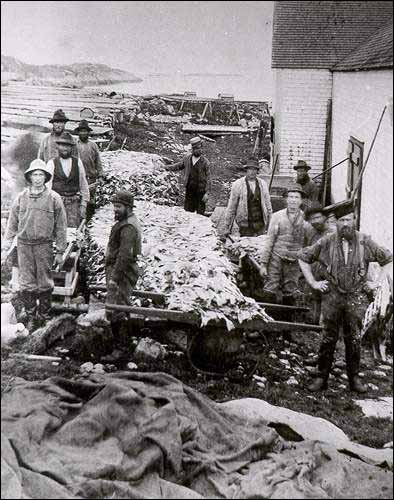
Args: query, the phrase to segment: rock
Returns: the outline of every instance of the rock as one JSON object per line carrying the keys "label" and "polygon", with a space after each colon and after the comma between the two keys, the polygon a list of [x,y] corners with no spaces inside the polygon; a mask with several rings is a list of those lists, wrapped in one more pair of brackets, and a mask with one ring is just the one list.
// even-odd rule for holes
{"label": "rock", "polygon": [[94,365],[94,369],[97,370],[104,370],[104,365],[100,363],[98,363]]}
{"label": "rock", "polygon": [[290,377],[286,382],[287,385],[294,386],[299,385],[299,383],[294,377]]}
{"label": "rock", "polygon": [[338,368],[335,368],[335,367],[331,370],[331,374],[332,373],[336,376],[340,377],[342,373],[342,370]]}
{"label": "rock", "polygon": [[387,443],[382,447],[386,449],[389,448],[393,448],[393,441],[392,441],[388,443]]}
{"label": "rock", "polygon": [[358,376],[361,378],[365,378],[365,373],[363,372],[359,372]]}
{"label": "rock", "polygon": [[87,363],[83,363],[80,367],[80,371],[83,372],[89,372],[93,371],[94,367],[94,364],[91,362],[85,362]]}
{"label": "rock", "polygon": [[[352,442],[341,429],[325,419],[298,412],[285,408],[272,405],[261,399],[249,398],[238,399],[218,404],[222,412],[233,418],[240,419],[242,422],[247,421],[254,426],[272,424],[283,424],[299,435],[305,440],[314,440],[331,444],[339,450],[346,450],[366,461],[371,464],[380,465],[386,461],[391,469],[393,465],[393,457],[391,449],[378,449],[372,448]],[[309,399],[315,399],[312,395]]]}
{"label": "rock", "polygon": [[290,362],[286,359],[279,358],[279,362],[286,366],[286,367],[290,367]]}
{"label": "rock", "polygon": [[347,374],[343,373],[342,373],[339,378],[346,381],[348,380],[348,378]]}
{"label": "rock", "polygon": [[370,383],[367,384],[368,388],[370,388],[371,390],[378,391],[379,389],[379,387],[374,384]]}
{"label": "rock", "polygon": [[375,370],[370,373],[371,377],[379,379],[386,379],[388,376],[388,374],[383,371]]}
{"label": "rock", "polygon": [[316,366],[306,366],[305,369],[308,373],[312,375],[316,375],[318,372],[318,367]]}
{"label": "rock", "polygon": [[258,382],[260,382],[264,384],[267,382],[267,378],[265,377],[264,377],[257,375],[253,375],[253,379]]}
{"label": "rock", "polygon": [[256,385],[262,389],[265,389],[266,386],[265,385],[263,382],[256,382]]}
{"label": "rock", "polygon": [[334,367],[342,369],[345,369],[346,367],[346,362],[344,360],[340,359],[336,361],[335,360]]}
{"label": "rock", "polygon": [[111,324],[106,318],[105,309],[98,309],[79,316],[77,319],[77,325],[85,327],[96,326],[107,326]]}
{"label": "rock", "polygon": [[159,360],[164,359],[167,355],[167,350],[159,343],[149,338],[142,338],[138,344],[134,352],[134,356],[138,359],[143,360]]}
{"label": "rock", "polygon": [[357,400],[353,401],[359,406],[360,406],[363,412],[366,417],[385,418],[389,418],[393,420],[393,397],[381,397],[376,400],[372,399]]}
{"label": "rock", "polygon": [[269,356],[269,358],[277,360],[275,359],[278,359],[278,356],[274,353],[270,353]]}
{"label": "rock", "polygon": [[173,344],[180,350],[184,352],[188,351],[187,350],[187,334],[182,330],[170,330],[165,333],[165,337],[167,341],[171,342]]}
{"label": "rock", "polygon": [[76,320],[72,314],[65,313],[52,319],[46,323],[46,325],[38,329],[26,338],[26,342],[23,346],[23,352],[35,354],[43,354],[56,342],[76,332]]}
{"label": "rock", "polygon": [[347,387],[347,386],[343,384],[339,384],[338,387],[340,389],[341,389],[345,390]]}
{"label": "rock", "polygon": [[134,370],[138,369],[138,368],[137,364],[133,363],[134,362],[130,362],[127,364],[127,368],[130,370]]}
{"label": "rock", "polygon": [[388,371],[388,372],[392,370],[392,367],[387,365],[379,365],[378,368],[381,371]]}

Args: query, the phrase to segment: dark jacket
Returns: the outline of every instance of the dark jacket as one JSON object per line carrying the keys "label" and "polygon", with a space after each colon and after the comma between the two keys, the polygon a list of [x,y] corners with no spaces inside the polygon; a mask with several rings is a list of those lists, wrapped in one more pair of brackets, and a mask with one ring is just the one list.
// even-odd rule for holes
{"label": "dark jacket", "polygon": [[199,186],[197,191],[201,193],[209,193],[211,189],[211,177],[210,166],[208,160],[204,156],[200,156],[199,160],[192,166],[192,154],[185,156],[181,161],[173,165],[170,165],[166,167],[168,170],[175,171],[185,170],[184,179],[184,185],[186,189],[190,174],[192,168],[199,168]]}
{"label": "dark jacket", "polygon": [[105,264],[107,277],[119,284],[122,280],[126,279],[136,282],[136,274],[138,276],[137,258],[141,251],[141,245],[142,233],[140,223],[135,215],[131,214],[128,218],[119,221],[112,227],[107,247]]}

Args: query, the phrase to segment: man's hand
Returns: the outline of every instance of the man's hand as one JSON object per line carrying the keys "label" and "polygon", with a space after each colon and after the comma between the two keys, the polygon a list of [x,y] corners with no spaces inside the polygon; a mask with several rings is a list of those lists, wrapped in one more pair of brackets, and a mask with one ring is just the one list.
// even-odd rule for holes
{"label": "man's hand", "polygon": [[203,202],[206,203],[208,202],[209,197],[207,193],[205,193],[202,199]]}
{"label": "man's hand", "polygon": [[259,268],[259,272],[261,277],[264,279],[268,276],[268,272],[267,267],[265,264],[261,264]]}
{"label": "man's hand", "polygon": [[118,287],[118,285],[114,280],[110,279],[108,283],[108,288],[115,289],[119,288]]}
{"label": "man's hand", "polygon": [[311,285],[314,290],[319,291],[322,293],[324,293],[328,291],[329,287],[329,282],[325,280],[321,281],[316,281]]}
{"label": "man's hand", "polygon": [[63,259],[63,253],[57,252],[55,256],[55,263],[56,265],[60,265],[62,263]]}

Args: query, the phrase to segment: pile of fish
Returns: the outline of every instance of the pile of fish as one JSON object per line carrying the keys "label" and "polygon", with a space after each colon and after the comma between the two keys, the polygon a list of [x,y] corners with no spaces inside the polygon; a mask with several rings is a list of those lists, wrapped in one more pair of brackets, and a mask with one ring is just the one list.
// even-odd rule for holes
{"label": "pile of fish", "polygon": [[97,185],[96,198],[97,206],[102,207],[109,203],[115,192],[120,189],[125,189],[129,191],[134,195],[135,199],[142,200],[149,199],[159,205],[167,205],[171,206],[177,204],[179,200],[179,186],[178,177],[173,173],[165,170],[163,161],[159,155],[139,152],[127,151],[120,151],[103,152],[101,155],[103,165],[104,175]]}
{"label": "pile of fish", "polygon": [[[269,321],[271,319],[253,299],[244,296],[237,287],[234,269],[222,250],[210,220],[203,216],[187,212],[179,207],[160,206],[147,201],[137,201],[134,210],[143,226],[143,254],[139,259],[140,275],[137,287],[147,291],[161,292],[167,296],[166,305],[168,309],[186,312],[197,312],[201,317],[201,327],[211,321],[224,320],[229,330],[236,325],[253,318]],[[104,264],[104,254],[111,228],[114,223],[111,205],[98,209],[89,226],[88,257],[88,267],[96,283],[105,281]]]}
{"label": "pile of fish", "polygon": [[233,242],[228,241],[226,244],[226,248],[232,258],[239,258],[247,254],[255,259],[259,264],[261,257],[263,248],[267,239],[267,235],[260,235],[262,236],[250,237],[244,237],[235,239]]}

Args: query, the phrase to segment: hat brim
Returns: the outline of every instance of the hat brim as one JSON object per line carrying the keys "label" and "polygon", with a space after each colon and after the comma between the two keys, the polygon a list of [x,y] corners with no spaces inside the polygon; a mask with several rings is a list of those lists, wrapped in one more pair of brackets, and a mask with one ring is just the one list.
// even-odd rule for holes
{"label": "hat brim", "polygon": [[301,194],[302,198],[306,198],[304,197],[306,196],[304,192],[296,189],[291,189],[289,190],[285,190],[283,194],[283,197],[287,197],[289,193],[293,192],[297,192]]}
{"label": "hat brim", "polygon": [[27,182],[30,182],[30,174],[31,174],[36,171],[40,171],[44,173],[46,178],[45,183],[49,182],[52,177],[52,175],[48,172],[39,168],[31,170],[29,172],[25,172],[24,175]]}
{"label": "hat brim", "polygon": [[63,123],[70,121],[70,120],[66,118],[64,119],[57,119],[51,118],[49,121],[49,123],[60,122],[65,122]]}
{"label": "hat brim", "polygon": [[93,129],[89,127],[84,126],[82,127],[77,127],[74,131],[77,133],[82,130],[87,130],[88,132],[92,132],[93,130]]}
{"label": "hat brim", "polygon": [[61,144],[73,146],[76,144],[74,142],[64,141],[56,141],[55,140],[56,144]]}
{"label": "hat brim", "polygon": [[311,170],[311,167],[309,165],[301,166],[297,166],[297,165],[293,167],[294,168],[292,169],[297,171],[299,169],[306,169],[307,171]]}

